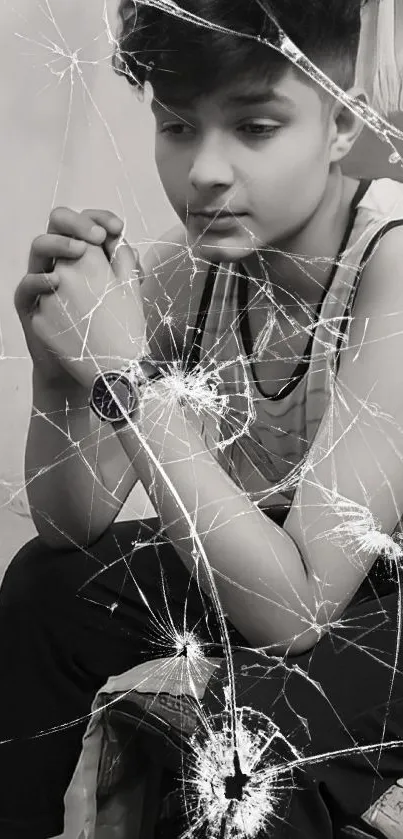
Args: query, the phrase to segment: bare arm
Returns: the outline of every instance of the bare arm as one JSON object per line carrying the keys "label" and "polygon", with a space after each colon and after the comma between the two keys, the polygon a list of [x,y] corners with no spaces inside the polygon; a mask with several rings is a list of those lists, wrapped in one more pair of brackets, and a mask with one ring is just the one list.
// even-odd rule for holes
{"label": "bare arm", "polygon": [[[94,543],[113,522],[138,479],[130,460],[112,426],[100,422],[88,407],[89,393],[70,377],[61,381],[41,375],[40,369],[34,365],[33,380],[33,404],[26,447],[25,474],[28,498],[34,523],[41,537],[49,544],[66,549]],[[169,305],[177,324],[182,318],[175,318],[175,308],[179,303],[178,287],[183,289],[186,298],[186,279],[190,273],[182,243],[183,229],[177,225],[163,237],[163,241],[152,246],[143,259],[144,278],[141,287],[150,352],[161,360],[169,360],[173,350],[180,353],[182,322],[175,332],[175,342],[171,340],[173,332],[172,327],[164,324],[164,314]]]}
{"label": "bare arm", "polygon": [[49,544],[59,547],[73,548],[95,542],[114,520],[138,478],[112,428],[93,420],[88,405],[88,394],[72,380],[71,388],[67,393],[48,385],[34,369],[33,380],[33,404],[25,454],[25,474],[27,493],[33,520],[40,536]]}
{"label": "bare arm", "polygon": [[208,450],[199,432],[199,422],[192,409],[179,407],[169,396],[169,379],[154,384],[137,421],[118,432],[122,442],[142,481],[178,554],[190,572],[196,573],[198,581],[208,595],[212,595],[211,580],[199,552],[201,545],[211,569],[222,609],[251,645],[265,647],[275,654],[290,652],[297,654],[313,645],[318,636],[311,633],[311,617],[313,610],[313,581],[307,573],[297,544],[287,532],[269,520],[235,484]]}

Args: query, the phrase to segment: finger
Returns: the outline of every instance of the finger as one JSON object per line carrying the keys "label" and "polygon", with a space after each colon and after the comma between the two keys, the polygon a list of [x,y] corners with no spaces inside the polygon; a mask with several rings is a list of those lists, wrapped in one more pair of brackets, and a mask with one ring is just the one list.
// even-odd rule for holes
{"label": "finger", "polygon": [[106,233],[104,227],[100,226],[89,217],[68,207],[57,207],[52,210],[49,217],[47,233],[58,233],[95,244],[99,245],[104,241]]}
{"label": "finger", "polygon": [[122,219],[114,213],[112,211],[100,209],[86,209],[81,212],[94,222],[104,228],[107,233],[112,236],[120,235],[124,227],[124,223]]}
{"label": "finger", "polygon": [[53,266],[54,260],[59,258],[76,259],[83,255],[87,246],[86,242],[60,235],[46,233],[48,234],[42,234],[35,238],[31,246],[28,262],[28,274],[39,274],[40,272],[51,273]]}
{"label": "finger", "polygon": [[95,209],[88,209],[78,212],[67,207],[56,207],[50,214],[48,226],[48,232],[62,233],[66,235],[72,236],[78,239],[82,239],[92,244],[100,244],[104,241],[107,234],[114,235],[120,234],[124,224],[120,218],[110,211]]}
{"label": "finger", "polygon": [[14,302],[16,310],[21,317],[31,312],[37,307],[41,295],[48,294],[55,292],[59,285],[59,280],[56,274],[52,273],[48,274],[42,273],[37,274],[28,274],[22,279],[17,288],[14,295]]}
{"label": "finger", "polygon": [[143,274],[138,252],[130,246],[126,240],[121,237],[107,237],[104,244],[104,249],[113,269],[115,275],[122,284],[128,284],[132,286],[133,282],[137,283],[141,283],[142,274]]}

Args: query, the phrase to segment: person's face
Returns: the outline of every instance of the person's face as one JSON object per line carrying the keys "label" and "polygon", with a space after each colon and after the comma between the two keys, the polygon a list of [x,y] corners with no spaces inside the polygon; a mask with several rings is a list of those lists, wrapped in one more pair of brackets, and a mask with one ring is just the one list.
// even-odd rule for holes
{"label": "person's face", "polygon": [[[291,68],[272,89],[262,82],[237,82],[229,87],[218,89],[213,95],[191,102],[174,101],[174,95],[167,97],[160,103],[155,97],[151,105],[156,121],[156,162],[162,185],[173,208],[187,229],[189,245],[200,245],[204,257],[212,261],[235,261],[263,247],[288,242],[301,230],[313,215],[324,193],[329,173],[330,136],[329,123],[324,116],[324,103],[314,86],[299,79]],[[219,209],[233,214],[219,221],[197,214]]]}

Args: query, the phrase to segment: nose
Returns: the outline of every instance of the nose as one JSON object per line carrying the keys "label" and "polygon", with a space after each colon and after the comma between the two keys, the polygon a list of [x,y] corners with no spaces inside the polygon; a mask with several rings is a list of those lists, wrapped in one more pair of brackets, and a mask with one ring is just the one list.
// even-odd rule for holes
{"label": "nose", "polygon": [[225,143],[223,138],[211,135],[202,139],[195,153],[189,173],[189,180],[191,185],[196,189],[200,191],[217,186],[227,187],[232,185],[234,177],[233,171],[228,152],[228,142]]}

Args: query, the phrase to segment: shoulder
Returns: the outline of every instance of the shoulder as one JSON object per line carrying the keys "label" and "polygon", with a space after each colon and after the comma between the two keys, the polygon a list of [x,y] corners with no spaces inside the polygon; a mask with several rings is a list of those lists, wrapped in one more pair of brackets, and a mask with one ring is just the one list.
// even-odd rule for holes
{"label": "shoulder", "polygon": [[184,345],[186,330],[192,327],[195,323],[209,267],[205,260],[201,260],[188,244],[186,230],[183,225],[179,224],[166,231],[149,249],[142,259],[144,275],[141,290],[150,347],[151,351],[167,359],[181,352]]}
{"label": "shoulder", "polygon": [[369,253],[362,266],[354,309],[354,314],[358,316],[374,316],[384,313],[391,313],[391,304],[394,311],[397,300],[403,301],[403,206],[402,208],[402,218],[389,221],[385,221],[385,225],[380,229],[372,243]]}
{"label": "shoulder", "polygon": [[[403,366],[401,360],[403,356],[403,217],[402,223],[389,229],[384,229],[362,270],[352,312],[347,343],[341,353],[338,378],[347,384],[353,392],[361,392],[365,384],[368,399],[381,404],[386,395],[390,410],[397,407],[397,399],[400,413],[403,393]],[[388,394],[383,393],[385,389],[393,385],[394,399]]]}

